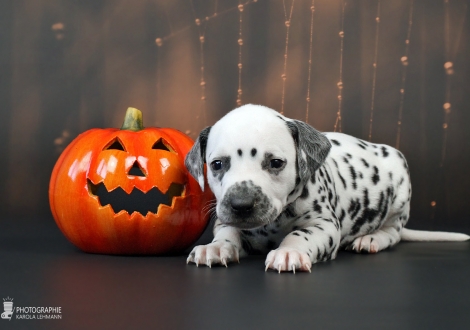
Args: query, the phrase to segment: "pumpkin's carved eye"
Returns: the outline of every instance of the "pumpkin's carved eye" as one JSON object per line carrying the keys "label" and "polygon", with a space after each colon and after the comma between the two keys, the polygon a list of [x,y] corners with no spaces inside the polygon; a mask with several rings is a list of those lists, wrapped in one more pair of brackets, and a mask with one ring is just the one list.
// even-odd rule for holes
{"label": "pumpkin's carved eye", "polygon": [[103,150],[108,150],[112,149],[117,150],[126,151],[121,141],[117,138],[116,138],[110,142]]}
{"label": "pumpkin's carved eye", "polygon": [[168,151],[169,152],[174,152],[174,151],[168,144],[168,143],[161,138],[152,146],[152,149]]}

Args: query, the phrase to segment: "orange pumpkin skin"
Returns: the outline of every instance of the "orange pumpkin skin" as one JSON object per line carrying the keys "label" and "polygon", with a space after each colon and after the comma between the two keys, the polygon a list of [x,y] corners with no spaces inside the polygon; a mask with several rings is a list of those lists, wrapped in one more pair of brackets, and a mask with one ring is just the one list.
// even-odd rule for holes
{"label": "orange pumpkin skin", "polygon": [[[174,129],[168,128],[147,128],[137,131],[110,129],[92,129],[81,134],[66,148],[59,158],[53,170],[50,182],[49,193],[50,207],[55,220],[62,233],[75,245],[84,251],[92,253],[115,254],[154,254],[175,253],[183,250],[196,241],[207,225],[208,219],[207,212],[203,212],[203,207],[213,196],[207,184],[203,192],[184,167],[184,158],[194,143],[188,136]],[[181,196],[172,197],[171,207],[161,203],[157,209],[144,215],[138,212],[129,213],[124,210],[115,213],[111,205],[101,206],[99,199],[92,191],[91,187],[102,183],[110,191],[121,188],[128,194],[134,189],[138,189],[145,193],[155,187],[165,194],[172,183],[185,185]],[[145,176],[134,176],[127,173],[136,161]],[[158,140],[164,141],[171,151],[151,149]],[[126,150],[105,149],[117,139]]]}

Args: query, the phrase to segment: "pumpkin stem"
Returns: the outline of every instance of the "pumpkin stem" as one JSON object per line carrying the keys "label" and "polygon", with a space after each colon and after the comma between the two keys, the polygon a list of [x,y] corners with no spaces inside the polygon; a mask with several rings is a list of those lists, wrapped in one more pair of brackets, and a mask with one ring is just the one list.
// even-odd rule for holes
{"label": "pumpkin stem", "polygon": [[142,116],[142,112],[139,110],[135,108],[129,107],[127,110],[121,130],[130,130],[136,132],[144,129]]}

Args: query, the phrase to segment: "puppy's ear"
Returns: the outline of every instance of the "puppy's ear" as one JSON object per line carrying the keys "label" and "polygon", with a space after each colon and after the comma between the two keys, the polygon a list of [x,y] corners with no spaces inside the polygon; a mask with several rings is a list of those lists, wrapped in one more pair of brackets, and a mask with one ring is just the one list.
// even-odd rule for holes
{"label": "puppy's ear", "polygon": [[194,145],[186,156],[185,161],[185,165],[189,172],[198,182],[203,192],[204,190],[204,165],[205,161],[206,151],[207,142],[211,127],[207,127],[202,130]]}
{"label": "puppy's ear", "polygon": [[288,121],[285,121],[295,141],[297,152],[297,160],[298,172],[301,182],[307,181],[316,170],[322,165],[330,150],[331,144],[327,138],[323,134],[304,122],[296,120],[292,120]]}

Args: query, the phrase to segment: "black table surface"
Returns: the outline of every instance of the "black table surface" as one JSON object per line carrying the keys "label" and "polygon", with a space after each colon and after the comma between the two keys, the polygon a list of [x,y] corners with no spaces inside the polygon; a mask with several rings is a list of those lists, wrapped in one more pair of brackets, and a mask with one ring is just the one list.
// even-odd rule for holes
{"label": "black table surface", "polygon": [[470,242],[450,243],[401,243],[394,248],[374,255],[358,254],[346,251],[340,252],[336,260],[314,265],[311,273],[279,273],[272,271],[264,272],[264,256],[252,256],[241,260],[240,264],[230,264],[228,268],[186,265],[186,256],[110,256],[83,253],[68,242],[58,229],[52,219],[8,219],[0,219],[0,298],[13,298],[14,307],[61,307],[61,320],[17,319],[14,314],[11,321],[0,319],[0,329],[293,329],[470,329]]}

